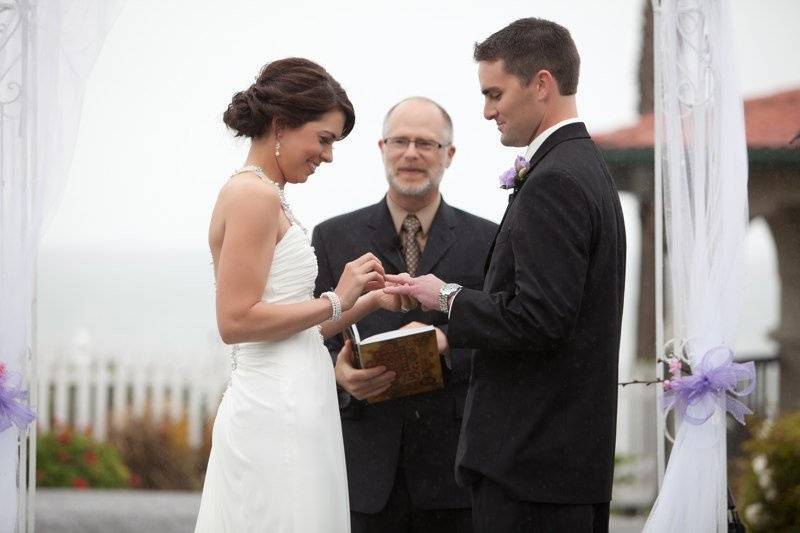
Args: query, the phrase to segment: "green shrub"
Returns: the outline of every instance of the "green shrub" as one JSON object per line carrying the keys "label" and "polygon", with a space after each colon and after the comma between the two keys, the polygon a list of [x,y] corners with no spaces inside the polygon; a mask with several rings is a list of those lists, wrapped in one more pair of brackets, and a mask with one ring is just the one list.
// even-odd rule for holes
{"label": "green shrub", "polygon": [[98,443],[83,433],[74,433],[69,430],[62,430],[54,432],[37,434],[37,485],[43,487],[71,487],[80,489],[91,488],[121,488],[129,485],[129,473],[116,449],[106,444]]}
{"label": "green shrub", "polygon": [[752,438],[744,443],[743,448],[746,453],[746,459],[742,464],[738,487],[738,500],[737,505],[750,531],[754,533],[765,532],[796,532],[800,523],[800,411],[782,416],[772,423],[764,422],[754,430]]}

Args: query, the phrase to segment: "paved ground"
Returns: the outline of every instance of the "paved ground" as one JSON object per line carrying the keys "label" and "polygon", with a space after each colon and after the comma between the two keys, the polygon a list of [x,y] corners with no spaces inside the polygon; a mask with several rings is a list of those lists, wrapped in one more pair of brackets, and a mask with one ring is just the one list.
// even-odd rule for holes
{"label": "paved ground", "polygon": [[[37,493],[35,531],[41,533],[192,533],[200,499],[199,493],[156,491],[85,491],[46,489],[39,489]],[[644,521],[641,517],[612,517],[610,533],[637,533],[641,531]]]}

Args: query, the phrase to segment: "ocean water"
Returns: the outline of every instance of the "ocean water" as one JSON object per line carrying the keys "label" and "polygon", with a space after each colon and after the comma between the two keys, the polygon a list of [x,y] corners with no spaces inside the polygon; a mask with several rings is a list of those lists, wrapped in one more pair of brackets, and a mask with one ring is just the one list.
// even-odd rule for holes
{"label": "ocean water", "polygon": [[208,252],[171,250],[140,252],[97,249],[43,250],[39,257],[37,281],[37,349],[42,357],[54,356],[80,348],[96,353],[138,359],[168,357],[189,361],[222,356],[227,352],[219,337],[215,321],[213,272]]}

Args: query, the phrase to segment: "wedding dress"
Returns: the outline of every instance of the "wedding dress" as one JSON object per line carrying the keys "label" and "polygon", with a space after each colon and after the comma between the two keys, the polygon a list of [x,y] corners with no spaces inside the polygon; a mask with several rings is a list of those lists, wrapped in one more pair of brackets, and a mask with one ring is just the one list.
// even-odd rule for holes
{"label": "wedding dress", "polygon": [[[212,445],[195,533],[236,533],[259,532],[281,533],[350,532],[349,507],[344,451],[333,366],[317,326],[280,341],[243,343],[233,347],[231,380],[219,406],[213,429]],[[262,301],[274,304],[298,303],[312,299],[317,269],[316,257],[301,226],[294,222],[276,246]]]}

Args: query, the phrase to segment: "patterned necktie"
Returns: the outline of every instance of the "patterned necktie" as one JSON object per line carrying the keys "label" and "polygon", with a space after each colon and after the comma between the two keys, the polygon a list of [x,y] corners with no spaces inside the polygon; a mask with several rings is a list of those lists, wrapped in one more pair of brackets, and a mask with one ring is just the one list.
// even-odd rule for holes
{"label": "patterned necktie", "polygon": [[415,236],[421,231],[421,223],[415,214],[408,214],[404,220],[402,226],[402,244],[406,263],[407,271],[411,276],[415,276],[418,266],[421,253],[420,247]]}

